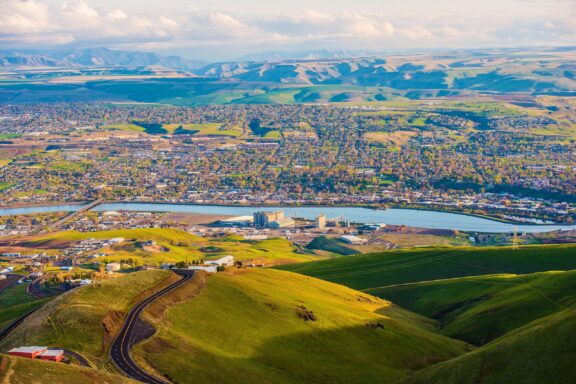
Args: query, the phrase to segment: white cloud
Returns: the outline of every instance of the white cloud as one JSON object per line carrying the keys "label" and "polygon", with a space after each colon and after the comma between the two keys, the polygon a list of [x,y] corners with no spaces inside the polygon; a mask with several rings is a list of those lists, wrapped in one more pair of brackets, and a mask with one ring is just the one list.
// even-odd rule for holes
{"label": "white cloud", "polygon": [[[557,6],[547,8],[546,14],[534,13],[533,4],[541,4],[541,0],[524,1],[525,7],[518,0],[485,0],[492,4],[514,1],[522,12],[512,16],[507,13],[496,13],[488,19],[482,14],[471,12],[463,14],[461,5],[452,13],[444,12],[430,13],[424,9],[402,14],[393,12],[395,8],[387,8],[379,12],[375,9],[368,11],[334,9],[323,6],[324,10],[311,9],[288,13],[266,13],[266,8],[257,13],[243,13],[232,10],[189,8],[174,9],[166,12],[140,10],[116,4],[114,8],[102,7],[94,0],[52,0],[0,0],[0,41],[6,46],[33,47],[49,45],[67,44],[136,47],[164,48],[174,50],[192,45],[221,47],[275,44],[298,46],[304,44],[326,47],[385,49],[391,47],[469,47],[490,45],[540,43],[549,44],[569,42],[576,35],[576,16],[573,12],[561,12]],[[556,0],[556,4],[568,4],[571,0]],[[403,11],[409,10],[408,5],[402,5]],[[442,0],[442,4],[447,5],[450,0]],[[358,9],[364,0],[359,0]]]}

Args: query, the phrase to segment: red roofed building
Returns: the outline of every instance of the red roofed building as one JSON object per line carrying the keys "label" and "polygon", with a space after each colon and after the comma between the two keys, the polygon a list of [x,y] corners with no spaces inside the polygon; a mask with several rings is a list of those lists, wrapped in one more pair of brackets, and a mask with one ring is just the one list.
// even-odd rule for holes
{"label": "red roofed building", "polygon": [[29,346],[31,347],[23,347],[15,348],[9,351],[8,354],[13,356],[17,356],[31,358],[35,358],[41,354],[47,351],[47,347],[33,346]]}
{"label": "red roofed building", "polygon": [[47,360],[49,360],[59,362],[65,357],[64,352],[63,350],[48,350],[44,352],[43,352],[39,355],[40,359]]}

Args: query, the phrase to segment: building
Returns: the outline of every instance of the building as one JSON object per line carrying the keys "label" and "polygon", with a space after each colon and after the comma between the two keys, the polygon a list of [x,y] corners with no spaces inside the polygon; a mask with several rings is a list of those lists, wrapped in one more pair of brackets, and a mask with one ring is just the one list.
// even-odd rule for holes
{"label": "building", "polygon": [[281,221],[285,219],[284,211],[270,212],[260,211],[253,214],[253,218],[254,226],[264,228],[268,228],[272,222],[277,221]]}
{"label": "building", "polygon": [[340,237],[341,240],[349,244],[356,245],[363,245],[367,243],[368,242],[367,240],[356,236],[350,235],[345,235]]}
{"label": "building", "polygon": [[25,347],[20,347],[12,349],[8,352],[9,355],[23,357],[31,358],[35,358],[39,356],[41,354],[47,351],[47,347],[35,346],[23,346]]}
{"label": "building", "polygon": [[209,273],[216,273],[217,271],[217,266],[215,265],[211,265],[209,266],[191,266],[187,269],[192,270],[201,270],[205,271]]}
{"label": "building", "polygon": [[322,229],[326,227],[327,221],[326,216],[323,214],[321,214],[317,216],[315,220],[315,228],[320,229]]}
{"label": "building", "polygon": [[20,258],[21,256],[21,254],[19,253],[2,253],[0,256],[5,257],[16,258]]}
{"label": "building", "polygon": [[225,266],[232,266],[234,263],[234,257],[230,255],[228,255],[216,260],[211,260],[207,262],[208,265]]}
{"label": "building", "polygon": [[294,227],[295,225],[295,221],[291,218],[283,218],[281,219],[272,221],[272,222],[268,224],[268,227],[272,229],[276,229]]}
{"label": "building", "polygon": [[106,271],[109,272],[115,272],[120,270],[121,268],[121,264],[117,263],[108,263],[106,266]]}
{"label": "building", "polygon": [[39,358],[43,360],[48,360],[52,361],[59,362],[65,357],[64,352],[63,350],[46,350],[46,351],[39,354]]}

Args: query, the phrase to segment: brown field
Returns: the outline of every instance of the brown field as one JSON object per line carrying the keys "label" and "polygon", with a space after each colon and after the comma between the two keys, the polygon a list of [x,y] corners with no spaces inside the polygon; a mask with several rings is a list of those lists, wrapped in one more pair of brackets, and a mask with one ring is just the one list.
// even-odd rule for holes
{"label": "brown field", "polygon": [[206,214],[184,213],[171,213],[162,217],[161,220],[164,223],[181,223],[189,225],[205,225],[220,220],[222,220],[234,217],[229,215],[214,215]]}
{"label": "brown field", "polygon": [[419,134],[417,132],[409,131],[397,131],[393,132],[368,132],[364,134],[364,139],[368,141],[374,142],[385,143],[390,143],[396,145],[402,145],[407,144],[410,140],[410,139]]}

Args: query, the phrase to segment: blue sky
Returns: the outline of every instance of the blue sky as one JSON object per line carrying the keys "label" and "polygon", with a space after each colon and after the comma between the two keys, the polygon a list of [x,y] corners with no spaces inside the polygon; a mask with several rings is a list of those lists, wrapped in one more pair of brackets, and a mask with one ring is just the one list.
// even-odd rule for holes
{"label": "blue sky", "polygon": [[314,49],[356,49],[381,51],[423,49],[499,47],[539,45],[576,45],[576,0],[331,0],[292,0],[288,1],[254,0],[164,0],[160,1],[108,0],[0,0],[0,44],[2,48],[33,48],[104,47],[119,49],[152,51],[164,54],[177,54],[196,59],[215,60],[235,59],[246,54],[265,51],[290,51]]}

